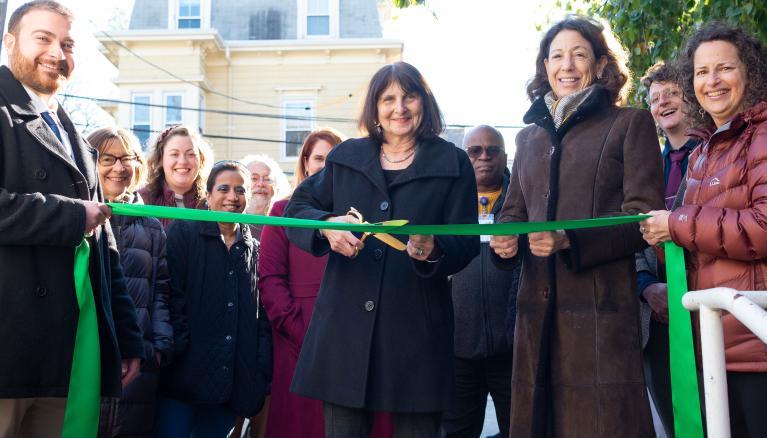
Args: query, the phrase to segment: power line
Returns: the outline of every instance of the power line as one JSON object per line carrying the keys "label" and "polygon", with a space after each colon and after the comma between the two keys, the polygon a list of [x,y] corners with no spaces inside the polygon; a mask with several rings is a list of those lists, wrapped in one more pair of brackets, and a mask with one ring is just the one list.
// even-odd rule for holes
{"label": "power line", "polygon": [[[230,136],[211,134],[200,133],[202,136],[207,138],[229,140],[251,141],[266,142],[271,143],[290,144],[301,145],[303,142],[293,142],[285,140],[268,139],[248,137]],[[158,133],[163,131],[157,130],[138,128],[132,128],[133,131],[138,132],[143,132]]]}
{"label": "power line", "polygon": [[[229,140],[252,141],[286,144],[302,145],[302,142],[296,142],[284,140],[269,139],[249,137],[230,136],[213,134],[200,133],[200,135],[207,138]],[[131,127],[130,130],[134,132],[157,133],[163,132],[161,130],[157,130]],[[89,127],[89,124],[81,123],[74,123],[75,126],[82,127]]]}
{"label": "power line", "polygon": [[68,94],[60,94],[62,97],[112,103],[123,104],[134,106],[141,106],[161,108],[184,110],[206,113],[210,113],[226,115],[241,116],[287,120],[316,121],[344,123],[357,123],[354,119],[330,117],[319,117],[261,113],[233,111],[219,110],[215,109],[179,106],[156,104],[121,100],[117,99],[101,98]]}
{"label": "power line", "polygon": [[[286,120],[316,121],[323,122],[348,123],[357,123],[357,120],[348,118],[284,115],[261,113],[219,110],[215,109],[167,105],[128,101],[117,99],[103,98],[84,96],[64,93],[58,95],[67,98],[82,99],[97,102],[124,104],[132,106],[141,106],[192,111],[204,113],[209,113],[225,115],[240,116]],[[492,125],[498,129],[520,129],[525,127],[525,125]],[[470,128],[476,126],[475,124],[458,124],[448,123],[447,127],[466,128]]]}
{"label": "power line", "polygon": [[[90,98],[81,96],[69,95],[63,95],[69,97],[99,101],[125,104],[132,105],[144,105],[154,107],[188,110],[202,112],[208,112],[226,115],[245,116],[291,120],[320,121],[343,123],[356,123],[357,120],[344,118],[293,116],[216,110],[212,110],[188,107],[181,107],[167,106],[155,104],[147,104],[116,100],[112,99]],[[143,57],[132,50],[127,46],[114,38],[108,33],[97,26],[93,21],[89,19],[92,25],[101,33],[114,43],[124,49],[143,62],[182,82],[193,86],[199,89],[231,100],[249,104],[278,109],[283,109],[282,106],[246,100],[242,99],[217,91],[181,77]],[[504,129],[520,129],[526,127],[523,125],[494,125],[495,128]],[[446,124],[450,127],[467,128],[475,126],[475,124]]]}
{"label": "power line", "polygon": [[165,73],[173,78],[207,92],[216,95],[235,101],[248,104],[274,108],[281,108],[280,106],[246,100],[232,96],[201,85],[195,82],[185,79],[162,67],[143,57],[132,50],[127,46],[114,38],[108,33],[97,26],[93,21],[89,19],[91,23],[96,29],[111,41],[120,47],[124,49],[143,62]]}

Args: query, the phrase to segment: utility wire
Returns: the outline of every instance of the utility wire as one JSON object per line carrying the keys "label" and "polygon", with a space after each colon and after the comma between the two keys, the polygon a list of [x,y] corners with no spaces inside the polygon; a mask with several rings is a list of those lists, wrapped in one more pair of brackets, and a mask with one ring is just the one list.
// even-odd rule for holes
{"label": "utility wire", "polygon": [[[295,142],[283,140],[269,139],[249,137],[230,136],[222,135],[200,133],[201,136],[208,138],[230,140],[253,141],[272,143],[287,144],[302,145],[302,142]],[[155,130],[143,128],[135,128],[133,127],[129,129],[134,132],[159,133],[163,130]],[[82,128],[92,126],[84,123],[74,123],[74,125]]]}
{"label": "utility wire", "polygon": [[251,101],[235,97],[201,85],[195,82],[185,79],[162,67],[143,57],[132,50],[127,46],[114,38],[108,33],[97,26],[90,18],[89,20],[96,30],[102,34],[115,44],[124,49],[143,62],[165,73],[175,79],[193,86],[209,93],[216,95],[235,101],[248,104],[274,108],[281,108],[280,106],[276,105]]}
{"label": "utility wire", "polygon": [[[317,121],[324,122],[347,123],[358,123],[355,119],[335,117],[326,117],[286,115],[221,110],[206,108],[167,105],[137,102],[115,99],[84,96],[64,93],[58,95],[67,98],[80,99],[101,102],[123,104],[134,106],[140,106],[184,110],[225,115],[240,116],[286,120]],[[492,125],[498,129],[520,129],[525,127],[525,125]],[[472,124],[454,124],[450,123],[446,126],[460,128],[469,128],[477,125]]]}
{"label": "utility wire", "polygon": [[287,115],[247,112],[229,111],[205,108],[165,105],[105,98],[100,98],[69,94],[60,94],[62,97],[112,103],[123,104],[134,106],[141,106],[161,108],[184,110],[206,113],[210,113],[226,115],[243,116],[287,120],[316,121],[344,123],[357,123],[354,119],[330,117],[315,117],[309,116]]}
{"label": "utility wire", "polygon": [[[119,103],[131,105],[144,105],[154,107],[189,110],[203,112],[208,112],[227,115],[244,116],[292,120],[302,120],[321,121],[343,123],[356,123],[358,120],[343,118],[292,116],[282,115],[214,110],[186,107],[178,107],[153,104],[145,104],[111,99],[91,98],[81,96],[69,95],[63,95],[68,97],[115,103]],[[102,34],[115,44],[124,49],[143,62],[164,73],[184,83],[186,83],[206,92],[243,103],[278,109],[283,109],[283,106],[251,101],[235,97],[201,85],[195,82],[187,80],[141,56],[103,30],[98,27],[93,21],[89,19],[92,25]],[[506,129],[520,129],[526,127],[523,125],[494,125],[495,128]],[[463,128],[467,128],[475,126],[474,124],[446,124],[450,127]]]}

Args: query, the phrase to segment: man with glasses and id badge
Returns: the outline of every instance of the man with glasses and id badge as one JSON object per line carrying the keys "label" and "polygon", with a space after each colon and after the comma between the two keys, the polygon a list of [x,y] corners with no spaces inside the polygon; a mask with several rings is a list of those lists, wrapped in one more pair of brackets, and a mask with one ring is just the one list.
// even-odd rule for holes
{"label": "man with glasses and id badge", "polygon": [[[507,437],[509,428],[513,333],[516,313],[516,298],[520,269],[508,271],[498,269],[491,261],[489,244],[490,236],[481,236],[481,249],[479,255],[462,271],[452,276],[451,283],[455,324],[454,346],[455,356],[456,401],[452,409],[444,413],[442,425],[446,437],[479,437],[483,428],[488,393],[492,396],[501,436]],[[473,166],[478,190],[477,198],[479,223],[493,223],[505,199],[510,174],[507,168],[507,156],[502,135],[498,130],[486,125],[481,125],[470,130],[465,136],[463,146]]]}

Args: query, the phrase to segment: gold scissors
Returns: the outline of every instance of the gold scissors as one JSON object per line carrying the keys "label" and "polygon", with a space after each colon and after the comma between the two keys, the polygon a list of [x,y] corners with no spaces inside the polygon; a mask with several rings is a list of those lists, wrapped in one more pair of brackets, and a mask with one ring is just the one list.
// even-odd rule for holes
{"label": "gold scissors", "polygon": [[[364,242],[367,237],[371,235],[377,239],[400,251],[404,251],[406,248],[406,244],[401,241],[390,234],[384,233],[365,232],[359,240]],[[365,221],[361,213],[352,206],[347,214],[356,218],[363,224],[368,224],[370,223]],[[408,220],[392,220],[378,223],[375,225],[401,226],[407,224]]]}

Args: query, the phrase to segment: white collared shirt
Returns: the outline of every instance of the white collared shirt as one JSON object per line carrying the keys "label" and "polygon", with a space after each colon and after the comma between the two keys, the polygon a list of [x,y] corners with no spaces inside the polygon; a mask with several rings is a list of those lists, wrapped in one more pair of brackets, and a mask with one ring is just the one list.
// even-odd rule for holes
{"label": "white collared shirt", "polygon": [[50,106],[46,105],[36,93],[25,85],[22,84],[24,88],[27,92],[35,109],[38,114],[45,112],[50,113],[61,134],[63,146],[69,157],[74,158],[73,153],[73,149],[66,131],[56,113],[59,105],[55,98],[51,98],[50,102]]}

